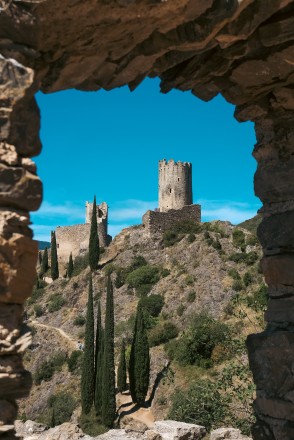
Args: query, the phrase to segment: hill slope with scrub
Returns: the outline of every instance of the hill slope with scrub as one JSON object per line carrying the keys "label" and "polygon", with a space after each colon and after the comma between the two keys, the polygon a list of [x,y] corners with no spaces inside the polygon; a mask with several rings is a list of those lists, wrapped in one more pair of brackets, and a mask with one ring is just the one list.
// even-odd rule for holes
{"label": "hill slope with scrub", "polygon": [[[140,300],[144,312],[144,319],[147,326],[151,357],[151,373],[148,403],[155,419],[169,418],[205,425],[208,430],[226,423],[241,428],[245,434],[252,419],[251,403],[254,391],[248,367],[245,346],[246,335],[260,330],[263,325],[263,310],[266,304],[266,290],[259,269],[261,250],[254,233],[226,222],[216,222],[197,224],[186,222],[177,224],[163,235],[147,237],[142,226],[127,228],[119,234],[101,256],[99,268],[93,273],[93,290],[95,315],[101,299],[102,316],[105,310],[106,280],[110,273],[114,286],[116,361],[117,365],[122,341],[126,343],[127,358],[129,354],[137,305]],[[75,259],[73,276],[69,279],[59,279],[48,285],[39,279],[26,308],[30,326],[34,334],[33,344],[25,356],[25,362],[28,369],[33,372],[34,382],[33,390],[29,398],[20,402],[20,416],[24,419],[33,419],[50,425],[77,418],[79,413],[80,401],[79,387],[82,351],[78,350],[78,342],[82,343],[84,335],[89,274],[86,254]],[[81,420],[81,424],[92,435],[99,433],[90,420]],[[208,409],[203,414],[199,409],[201,400]],[[52,414],[58,414],[59,419],[52,422]],[[64,412],[59,410],[63,407],[68,409]],[[118,395],[118,405],[122,397]]]}

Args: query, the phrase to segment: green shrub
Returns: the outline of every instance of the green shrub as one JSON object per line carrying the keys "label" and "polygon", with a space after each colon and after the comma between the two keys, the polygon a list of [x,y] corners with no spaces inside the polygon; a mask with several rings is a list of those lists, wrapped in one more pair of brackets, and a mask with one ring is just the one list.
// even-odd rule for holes
{"label": "green shrub", "polygon": [[253,265],[258,259],[258,254],[255,252],[250,252],[247,254],[244,252],[240,253],[236,253],[232,254],[228,257],[228,259],[237,263],[243,262],[248,265]]}
{"label": "green shrub", "polygon": [[171,322],[167,322],[160,323],[149,332],[149,343],[150,347],[157,346],[161,344],[165,343],[172,339],[177,337],[178,335],[178,329],[176,325]]}
{"label": "green shrub", "polygon": [[161,275],[163,278],[168,276],[170,274],[170,270],[166,268],[163,268],[161,272]]}
{"label": "green shrub", "polygon": [[39,317],[43,315],[44,312],[42,308],[39,304],[36,304],[34,307],[34,309],[35,317]]}
{"label": "green shrub", "polygon": [[148,312],[150,316],[155,317],[159,316],[164,304],[164,299],[161,295],[155,294],[152,295],[143,297],[140,299],[140,303],[144,309]]}
{"label": "green shrub", "polygon": [[65,392],[61,392],[50,396],[48,400],[48,404],[50,408],[54,411],[54,426],[62,424],[69,421],[76,406],[76,402],[70,393]]}
{"label": "green shrub", "polygon": [[54,367],[54,370],[57,371],[61,371],[62,367],[67,361],[67,354],[64,352],[60,351],[60,352],[55,353],[52,357],[51,361]]}
{"label": "green shrub", "polygon": [[192,285],[194,282],[195,281],[193,276],[191,275],[187,275],[185,281],[186,285]]}
{"label": "green shrub", "polygon": [[49,360],[42,363],[37,369],[34,375],[34,381],[36,385],[39,385],[44,379],[44,381],[48,381],[52,378],[55,371],[53,363]]}
{"label": "green shrub", "polygon": [[248,296],[247,299],[247,305],[256,311],[263,311],[266,309],[268,301],[268,291],[267,287],[264,283],[260,285],[259,289],[254,292],[252,296]]}
{"label": "green shrub", "polygon": [[83,432],[88,435],[92,437],[96,437],[104,433],[109,430],[108,429],[102,425],[101,420],[99,416],[96,416],[94,407],[92,407],[91,411],[87,415],[82,413],[79,419],[79,424]]}
{"label": "green shrub", "polygon": [[178,306],[177,309],[177,314],[179,317],[182,316],[186,309],[186,307],[182,304]]}
{"label": "green shrub", "polygon": [[232,285],[232,289],[236,291],[237,292],[241,291],[243,288],[244,287],[242,281],[240,280],[234,280],[233,284]]}
{"label": "green shrub", "polygon": [[[42,287],[37,287],[35,286],[30,297],[27,300],[27,304],[28,306],[33,305],[36,301],[40,299],[44,293],[44,288]],[[39,281],[36,282],[39,283]]]}
{"label": "green shrub", "polygon": [[191,423],[204,426],[209,432],[212,428],[221,427],[228,411],[226,403],[219,392],[215,384],[208,380],[199,380],[191,384],[188,390],[177,390],[172,398],[172,405],[168,417],[173,420],[177,420],[188,423]]}
{"label": "green shrub", "polygon": [[254,279],[253,275],[249,272],[246,272],[243,277],[243,281],[245,286],[247,287],[251,284],[253,283]]}
{"label": "green shrub", "polygon": [[234,268],[232,268],[228,270],[228,275],[235,280],[241,280],[241,278],[239,272]]}
{"label": "green shrub", "polygon": [[258,244],[259,242],[257,236],[255,234],[251,234],[247,237],[246,242],[246,244],[250,246],[254,246]]}
{"label": "green shrub", "polygon": [[212,351],[216,345],[225,341],[229,333],[228,327],[223,323],[217,320],[216,320],[205,312],[202,312],[193,316],[191,324],[187,330],[176,342],[176,344],[171,344],[166,348],[170,358],[175,360],[184,365],[200,365],[202,359],[211,359]]}
{"label": "green shrub", "polygon": [[136,292],[139,297],[143,297],[148,295],[148,294],[151,290],[153,286],[153,284],[144,284],[142,285],[141,285],[136,288]]}
{"label": "green shrub", "polygon": [[136,288],[143,285],[150,284],[154,284],[158,282],[159,280],[159,270],[157,267],[149,265],[145,265],[134,270],[130,273],[127,276],[126,281],[130,287],[132,287]]}
{"label": "green shrub", "polygon": [[193,243],[195,241],[196,237],[194,233],[191,234],[191,232],[188,236],[188,243]]}
{"label": "green shrub", "polygon": [[181,220],[183,221],[176,222],[173,227],[172,230],[177,233],[186,234],[196,234],[201,232],[202,231],[202,227],[200,223],[190,220]]}
{"label": "green shrub", "polygon": [[128,270],[129,272],[134,271],[134,270],[147,265],[147,262],[144,257],[140,255],[136,255],[133,259],[130,266],[129,266]]}
{"label": "green shrub", "polygon": [[77,315],[74,320],[73,323],[73,325],[77,326],[81,326],[80,327],[84,325],[86,321],[85,317],[81,315]]}
{"label": "green shrub", "polygon": [[115,271],[115,267],[114,264],[110,263],[106,265],[104,269],[105,274],[106,276],[110,275]]}
{"label": "green shrub", "polygon": [[89,256],[88,251],[86,254],[77,256],[74,260],[74,265],[73,276],[77,276],[89,266]]}
{"label": "green shrub", "polygon": [[180,238],[177,233],[171,230],[168,230],[164,232],[163,237],[163,243],[164,247],[168,247],[172,246],[182,238],[182,237]]}
{"label": "green shrub", "polygon": [[245,250],[245,235],[243,231],[239,229],[234,229],[233,232],[232,237],[233,235],[233,245],[236,247],[242,249],[240,250]]}
{"label": "green shrub", "polygon": [[76,350],[71,353],[67,360],[68,368],[68,370],[72,373],[76,373],[80,372],[82,364],[83,352],[80,350]]}
{"label": "green shrub", "polygon": [[190,291],[187,296],[187,301],[191,303],[193,303],[195,301],[196,297],[196,293],[194,291]]}
{"label": "green shrub", "polygon": [[54,294],[53,294],[49,297],[48,310],[50,313],[55,312],[61,309],[62,307],[66,302],[66,301],[62,296],[61,294],[56,293]]}

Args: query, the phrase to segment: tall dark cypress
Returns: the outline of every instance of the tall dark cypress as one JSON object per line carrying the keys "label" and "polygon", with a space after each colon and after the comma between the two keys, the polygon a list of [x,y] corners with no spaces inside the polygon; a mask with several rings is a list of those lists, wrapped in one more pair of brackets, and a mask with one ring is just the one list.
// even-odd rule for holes
{"label": "tall dark cypress", "polygon": [[82,410],[84,414],[88,414],[90,412],[94,399],[94,371],[95,367],[94,362],[94,324],[93,301],[93,296],[92,277],[90,274],[89,284],[88,299],[86,321],[85,335],[84,352],[81,380],[81,396]]}
{"label": "tall dark cypress", "polygon": [[73,273],[74,267],[73,262],[72,253],[70,253],[68,264],[67,270],[67,274],[68,278],[71,278]]}
{"label": "tall dark cypress", "polygon": [[123,391],[127,390],[127,384],[126,365],[126,361],[125,346],[125,342],[123,339],[122,343],[120,357],[117,374],[117,385],[119,392],[123,392]]}
{"label": "tall dark cypress", "polygon": [[92,271],[97,269],[98,265],[100,251],[99,248],[99,241],[98,232],[97,217],[96,196],[94,196],[93,207],[91,221],[90,233],[89,240],[89,264],[90,268]]}
{"label": "tall dark cypress", "polygon": [[41,268],[42,262],[42,258],[43,260],[41,251],[39,251],[38,256],[39,264]]}
{"label": "tall dark cypress", "polygon": [[137,310],[135,325],[130,357],[129,368],[130,391],[133,402],[141,405],[144,404],[146,396],[148,391],[150,370],[150,360],[148,339],[144,321],[144,320],[142,307],[139,302]]}
{"label": "tall dark cypress", "polygon": [[101,314],[101,305],[99,300],[98,306],[97,321],[96,333],[95,352],[95,400],[94,398],[96,415],[101,415],[102,409],[102,376],[103,354],[103,334]]}
{"label": "tall dark cypress", "polygon": [[40,274],[40,275],[44,275],[48,270],[49,269],[48,258],[48,251],[47,247],[45,247],[44,252],[42,259]]}
{"label": "tall dark cypress", "polygon": [[115,383],[114,347],[114,313],[113,292],[113,288],[110,275],[108,277],[106,305],[104,339],[104,350],[103,369],[102,376],[103,374],[102,397],[102,423],[108,427],[112,427],[115,419],[116,413]]}
{"label": "tall dark cypress", "polygon": [[58,279],[59,275],[58,261],[57,248],[56,240],[56,236],[54,231],[52,231],[51,234],[51,278],[54,280]]}

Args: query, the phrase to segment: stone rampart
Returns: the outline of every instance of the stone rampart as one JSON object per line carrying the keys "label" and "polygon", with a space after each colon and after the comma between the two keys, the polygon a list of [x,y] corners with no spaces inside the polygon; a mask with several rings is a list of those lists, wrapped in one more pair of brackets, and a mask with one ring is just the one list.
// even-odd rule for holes
{"label": "stone rampart", "polygon": [[175,223],[186,220],[200,222],[201,220],[201,205],[194,204],[185,206],[181,209],[177,210],[170,210],[167,212],[152,211],[150,210],[145,213],[142,219],[143,226],[148,234],[163,233],[167,230],[171,228]]}

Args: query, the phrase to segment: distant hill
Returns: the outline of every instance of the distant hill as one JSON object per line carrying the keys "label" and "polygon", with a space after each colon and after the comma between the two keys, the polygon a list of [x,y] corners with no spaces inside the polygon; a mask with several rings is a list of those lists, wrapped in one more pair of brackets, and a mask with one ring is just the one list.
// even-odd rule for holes
{"label": "distant hill", "polygon": [[46,241],[38,241],[38,246],[39,250],[44,250],[46,246],[48,248],[52,247],[51,246],[51,243]]}
{"label": "distant hill", "polygon": [[262,215],[260,214],[258,214],[252,218],[245,221],[237,225],[238,226],[248,230],[249,231],[256,234],[257,228],[261,222],[262,220]]}

